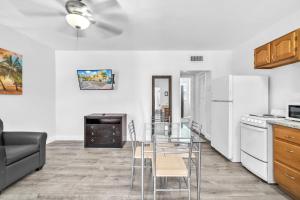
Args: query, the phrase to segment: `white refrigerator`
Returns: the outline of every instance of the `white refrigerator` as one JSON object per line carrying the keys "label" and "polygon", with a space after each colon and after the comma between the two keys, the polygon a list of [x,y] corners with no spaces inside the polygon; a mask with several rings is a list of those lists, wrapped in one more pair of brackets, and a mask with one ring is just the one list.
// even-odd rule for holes
{"label": "white refrigerator", "polygon": [[240,147],[240,120],[242,115],[247,114],[266,114],[269,110],[269,84],[268,77],[264,76],[244,76],[231,75],[219,78],[212,81],[212,99],[211,106],[212,104],[211,117],[211,146],[227,158],[233,162],[241,162]]}

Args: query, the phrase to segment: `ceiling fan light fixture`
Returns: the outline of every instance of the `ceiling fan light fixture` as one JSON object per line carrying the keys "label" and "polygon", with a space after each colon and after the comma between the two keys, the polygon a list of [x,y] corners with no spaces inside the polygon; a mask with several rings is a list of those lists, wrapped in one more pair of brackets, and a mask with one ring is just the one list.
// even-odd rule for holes
{"label": "ceiling fan light fixture", "polygon": [[74,13],[66,15],[66,20],[69,25],[76,29],[83,30],[88,28],[90,24],[90,23],[89,19],[83,16],[78,14],[72,14]]}

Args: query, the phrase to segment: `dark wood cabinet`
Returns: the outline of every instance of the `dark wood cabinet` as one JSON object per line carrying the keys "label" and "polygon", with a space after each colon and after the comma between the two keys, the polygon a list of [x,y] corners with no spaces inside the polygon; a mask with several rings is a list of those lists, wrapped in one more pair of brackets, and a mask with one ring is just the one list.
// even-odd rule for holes
{"label": "dark wood cabinet", "polygon": [[126,114],[92,114],[84,117],[84,121],[85,125],[84,129],[84,143],[85,147],[98,147],[117,148],[121,148],[126,141],[126,137],[127,129],[126,131],[127,123],[127,118]]}

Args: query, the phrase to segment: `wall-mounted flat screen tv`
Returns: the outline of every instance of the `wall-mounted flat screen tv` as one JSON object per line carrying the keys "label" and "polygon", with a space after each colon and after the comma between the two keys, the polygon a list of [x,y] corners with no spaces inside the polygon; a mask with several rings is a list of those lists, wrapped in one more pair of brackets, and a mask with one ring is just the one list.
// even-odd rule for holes
{"label": "wall-mounted flat screen tv", "polygon": [[100,70],[77,70],[78,79],[79,81],[79,85],[81,90],[112,90],[113,88],[113,77],[112,70],[110,69],[102,69]]}

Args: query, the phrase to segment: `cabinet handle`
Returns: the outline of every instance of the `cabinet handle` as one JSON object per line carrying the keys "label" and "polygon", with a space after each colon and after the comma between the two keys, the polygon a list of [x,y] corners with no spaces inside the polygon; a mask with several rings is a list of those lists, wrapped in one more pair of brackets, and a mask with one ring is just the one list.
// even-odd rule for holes
{"label": "cabinet handle", "polygon": [[285,138],[290,139],[295,139],[295,137],[291,136],[285,136]]}
{"label": "cabinet handle", "polygon": [[92,135],[94,135],[93,131],[91,134]]}
{"label": "cabinet handle", "polygon": [[266,57],[265,61],[268,62],[269,62],[269,57]]}
{"label": "cabinet handle", "polygon": [[295,180],[295,177],[291,176],[287,173],[286,174],[285,173],[286,177],[291,178],[289,179]]}
{"label": "cabinet handle", "polygon": [[293,153],[295,151],[291,150],[287,150],[288,153]]}
{"label": "cabinet handle", "polygon": [[113,143],[115,143],[115,139],[113,139]]}
{"label": "cabinet handle", "polygon": [[275,61],[275,56],[274,55],[270,56],[272,57],[272,61]]}
{"label": "cabinet handle", "polygon": [[115,136],[115,134],[117,133],[113,132],[113,136]]}

